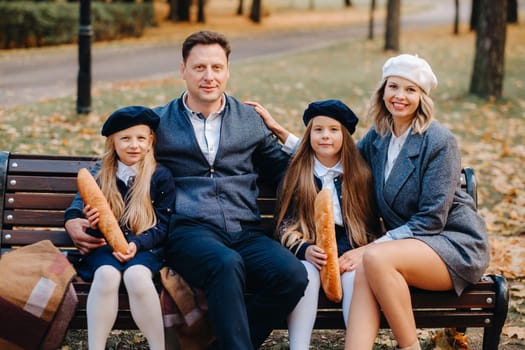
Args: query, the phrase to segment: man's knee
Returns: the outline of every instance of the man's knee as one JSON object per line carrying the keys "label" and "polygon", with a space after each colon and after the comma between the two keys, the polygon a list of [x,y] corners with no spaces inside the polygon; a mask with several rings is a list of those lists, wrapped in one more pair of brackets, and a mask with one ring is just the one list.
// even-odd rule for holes
{"label": "man's knee", "polygon": [[[281,272],[281,277],[284,281],[283,285],[287,288],[284,288],[291,294],[298,294],[299,298],[303,296],[305,290],[308,284],[308,274],[304,265],[300,261],[296,259],[296,262],[287,264]],[[280,287],[283,288],[283,286]]]}

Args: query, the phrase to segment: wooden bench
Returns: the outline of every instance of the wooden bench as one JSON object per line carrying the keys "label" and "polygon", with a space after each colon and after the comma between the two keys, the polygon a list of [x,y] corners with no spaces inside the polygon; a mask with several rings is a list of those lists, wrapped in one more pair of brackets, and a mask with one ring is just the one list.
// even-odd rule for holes
{"label": "wooden bench", "polygon": [[[1,231],[0,240],[0,256],[12,249],[46,239],[50,240],[66,254],[72,262],[79,254],[63,227],[63,212],[70,204],[76,192],[76,174],[79,168],[92,165],[96,157],[13,154],[0,151],[0,198],[2,204],[0,208]],[[485,275],[481,281],[465,290],[461,297],[457,297],[454,292],[434,292],[412,289],[412,300],[417,326],[421,328],[442,328],[455,327],[463,330],[469,327],[484,327],[483,349],[497,349],[502,329],[508,310],[508,291],[506,279],[499,275]],[[315,329],[345,329],[339,304],[328,302],[321,292]],[[77,292],[79,300],[76,314],[69,327],[73,329],[86,329],[86,316],[85,309],[89,283],[75,281],[74,286]],[[263,218],[263,224],[270,228],[275,204],[275,192],[261,185],[259,205]],[[137,329],[129,310],[127,298],[123,289],[115,329]],[[476,199],[476,180],[472,169],[466,168],[461,172],[465,190]],[[382,319],[382,328],[388,328],[388,324]]]}

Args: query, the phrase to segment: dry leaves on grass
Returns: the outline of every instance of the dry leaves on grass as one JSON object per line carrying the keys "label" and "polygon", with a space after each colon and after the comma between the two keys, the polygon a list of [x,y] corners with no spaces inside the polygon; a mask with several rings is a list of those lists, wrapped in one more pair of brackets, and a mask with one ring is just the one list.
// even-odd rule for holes
{"label": "dry leaves on grass", "polygon": [[512,279],[521,278],[525,278],[525,249],[523,245],[525,241],[525,237],[515,237],[493,236],[489,238],[491,253],[491,260],[489,268],[487,272],[490,273],[498,273]]}
{"label": "dry leaves on grass", "polygon": [[458,331],[454,328],[446,328],[441,331],[437,332],[432,338],[434,345],[434,350],[458,350],[456,349],[470,350],[468,343],[468,337],[463,333]]}

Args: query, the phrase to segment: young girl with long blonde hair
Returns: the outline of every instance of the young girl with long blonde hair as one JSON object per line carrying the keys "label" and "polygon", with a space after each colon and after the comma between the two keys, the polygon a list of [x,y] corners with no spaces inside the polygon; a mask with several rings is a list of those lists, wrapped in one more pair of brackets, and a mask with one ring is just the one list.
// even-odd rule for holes
{"label": "young girl with long blonde hair", "polygon": [[[87,300],[88,344],[90,350],[103,349],[116,318],[118,310],[118,291],[122,279],[128,293],[131,312],[134,320],[147,339],[151,349],[164,350],[164,329],[159,299],[152,278],[163,266],[161,245],[167,235],[169,219],[174,199],[174,185],[170,170],[156,163],[153,150],[155,139],[154,132],[160,121],[156,113],[147,107],[131,106],[117,110],[109,116],[102,129],[102,135],[106,137],[105,152],[102,158],[100,167],[93,171],[101,189],[108,201],[113,212],[118,220],[128,242],[128,249],[126,253],[114,252],[110,246],[105,244],[85,255],[76,266],[78,275],[86,281],[93,281]],[[103,237],[98,229],[99,211],[86,205],[83,210],[78,195],[71,206],[66,211],[65,220],[81,219],[87,232],[96,237]]]}
{"label": "young girl with long blonde hair", "polygon": [[[300,259],[307,270],[309,282],[305,294],[288,318],[290,350],[308,349],[317,311],[320,282],[319,270],[326,264],[327,257],[324,251],[316,244],[316,235],[314,217],[314,200],[320,189],[329,188],[332,193],[336,236],[343,291],[343,315],[346,322],[352,296],[355,265],[347,257],[347,252],[365,245],[373,240],[380,231],[376,215],[372,176],[369,167],[361,156],[352,137],[358,119],[350,108],[338,100],[327,100],[310,103],[303,116],[306,131],[294,155],[281,185],[276,227],[278,239]],[[273,119],[266,110],[256,103],[250,102],[262,116],[265,121]]]}

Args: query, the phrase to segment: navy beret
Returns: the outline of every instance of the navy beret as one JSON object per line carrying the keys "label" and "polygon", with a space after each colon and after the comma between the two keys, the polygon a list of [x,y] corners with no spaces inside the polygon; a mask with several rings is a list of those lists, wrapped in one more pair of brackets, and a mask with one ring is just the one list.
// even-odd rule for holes
{"label": "navy beret", "polygon": [[150,108],[143,106],[127,106],[113,112],[108,118],[102,127],[101,134],[104,136],[108,136],[122,130],[138,125],[148,125],[154,132],[159,124],[160,120],[159,116]]}
{"label": "navy beret", "polygon": [[322,116],[330,117],[339,121],[352,135],[355,131],[355,127],[358,122],[358,118],[348,106],[339,100],[330,99],[332,100],[319,101],[313,102],[309,104],[303,115],[303,119],[305,126],[313,117]]}

